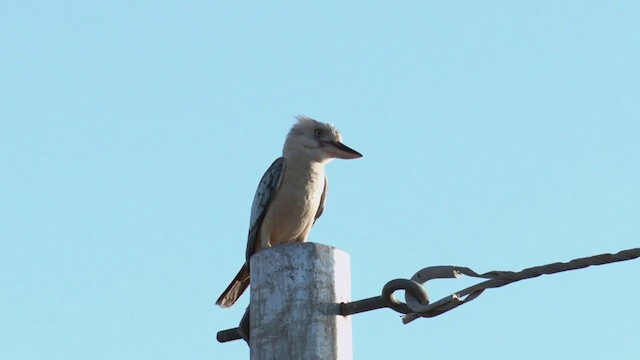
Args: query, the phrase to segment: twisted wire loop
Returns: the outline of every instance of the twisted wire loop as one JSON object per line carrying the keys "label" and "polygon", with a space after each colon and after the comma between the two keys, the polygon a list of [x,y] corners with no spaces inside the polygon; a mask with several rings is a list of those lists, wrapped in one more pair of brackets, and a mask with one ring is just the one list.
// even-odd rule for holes
{"label": "twisted wire loop", "polygon": [[[410,280],[416,283],[422,285],[427,281],[435,278],[458,277],[462,274],[472,277],[490,279],[466,288],[432,303],[426,302],[412,290],[406,289],[405,294],[406,307],[410,308],[411,312],[400,311],[405,315],[402,321],[406,324],[420,317],[434,317],[446,312],[475,299],[486,289],[501,287],[518,281],[561,272],[585,268],[590,266],[601,265],[634,259],[640,257],[640,248],[621,251],[615,254],[609,253],[575,259],[565,263],[560,262],[528,268],[519,272],[505,271],[495,271],[479,274],[469,268],[453,266],[429,267],[418,271]],[[403,304],[397,304],[395,308],[404,309]]]}
{"label": "twisted wire loop", "polygon": [[[467,267],[451,266],[436,266],[423,268],[410,279],[394,279],[384,285],[381,295],[361,300],[339,304],[339,314],[346,316],[387,307],[405,315],[401,321],[406,324],[420,317],[435,317],[473,300],[479,296],[487,289],[501,287],[518,281],[561,272],[585,268],[590,266],[601,265],[635,259],[640,257],[640,247],[621,251],[615,254],[608,253],[575,259],[568,262],[558,262],[524,269],[518,272],[508,271],[492,271],[480,274]],[[430,280],[440,278],[457,278],[462,275],[489,280],[471,286],[431,303],[426,289],[423,285]],[[218,331],[218,341],[223,342],[235,340],[241,338],[237,328]],[[398,300],[393,293],[399,290],[405,290],[405,302]]]}

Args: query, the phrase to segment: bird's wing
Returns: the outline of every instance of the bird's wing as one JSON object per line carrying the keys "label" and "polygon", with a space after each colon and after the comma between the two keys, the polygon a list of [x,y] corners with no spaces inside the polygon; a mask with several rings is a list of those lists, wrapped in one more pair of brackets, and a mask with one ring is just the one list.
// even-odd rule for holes
{"label": "bird's wing", "polygon": [[314,223],[315,225],[315,221],[322,215],[324,209],[328,187],[328,179],[326,175],[325,174],[324,182],[324,186],[319,205],[318,209],[315,216]]}
{"label": "bird's wing", "polygon": [[248,265],[250,258],[254,253],[257,238],[259,234],[260,228],[263,220],[271,202],[281,183],[286,165],[286,159],[283,157],[276,159],[262,177],[255,194],[251,209],[250,225],[246,253],[246,260]]}

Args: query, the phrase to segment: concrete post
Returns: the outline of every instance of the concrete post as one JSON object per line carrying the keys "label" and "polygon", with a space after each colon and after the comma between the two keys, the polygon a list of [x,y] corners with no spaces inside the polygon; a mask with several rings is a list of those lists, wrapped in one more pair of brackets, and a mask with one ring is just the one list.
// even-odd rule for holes
{"label": "concrete post", "polygon": [[250,344],[251,360],[284,360],[288,359],[323,360],[352,360],[352,341],[351,318],[339,315],[339,303],[351,301],[350,266],[349,255],[341,250],[325,245],[313,243],[300,243],[277,246],[260,251],[251,258],[250,327]]}

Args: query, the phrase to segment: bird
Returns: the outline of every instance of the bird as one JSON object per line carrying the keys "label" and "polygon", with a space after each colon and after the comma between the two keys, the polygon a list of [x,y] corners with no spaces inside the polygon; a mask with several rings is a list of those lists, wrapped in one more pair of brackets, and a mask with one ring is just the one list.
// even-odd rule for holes
{"label": "bird", "polygon": [[261,178],[252,203],[245,258],[245,262],[236,276],[216,301],[217,305],[226,308],[234,304],[250,284],[250,276],[249,261],[251,256],[263,249],[282,244],[305,242],[312,226],[323,213],[327,192],[328,184],[324,166],[334,159],[355,159],[363,156],[359,152],[343,144],[341,134],[333,125],[300,115],[286,137],[281,157],[276,159]]}

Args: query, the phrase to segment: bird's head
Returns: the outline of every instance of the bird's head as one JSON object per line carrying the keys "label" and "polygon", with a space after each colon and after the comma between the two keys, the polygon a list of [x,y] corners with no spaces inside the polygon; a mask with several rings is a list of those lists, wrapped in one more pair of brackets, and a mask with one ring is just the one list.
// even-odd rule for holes
{"label": "bird's head", "polygon": [[353,159],[363,157],[360,153],[350,148],[343,144],[341,135],[337,129],[330,124],[317,121],[305,116],[297,116],[297,121],[291,129],[286,139],[283,151],[283,156],[287,157],[291,156],[302,155],[307,157],[312,160],[325,163],[335,158],[346,159]]}

